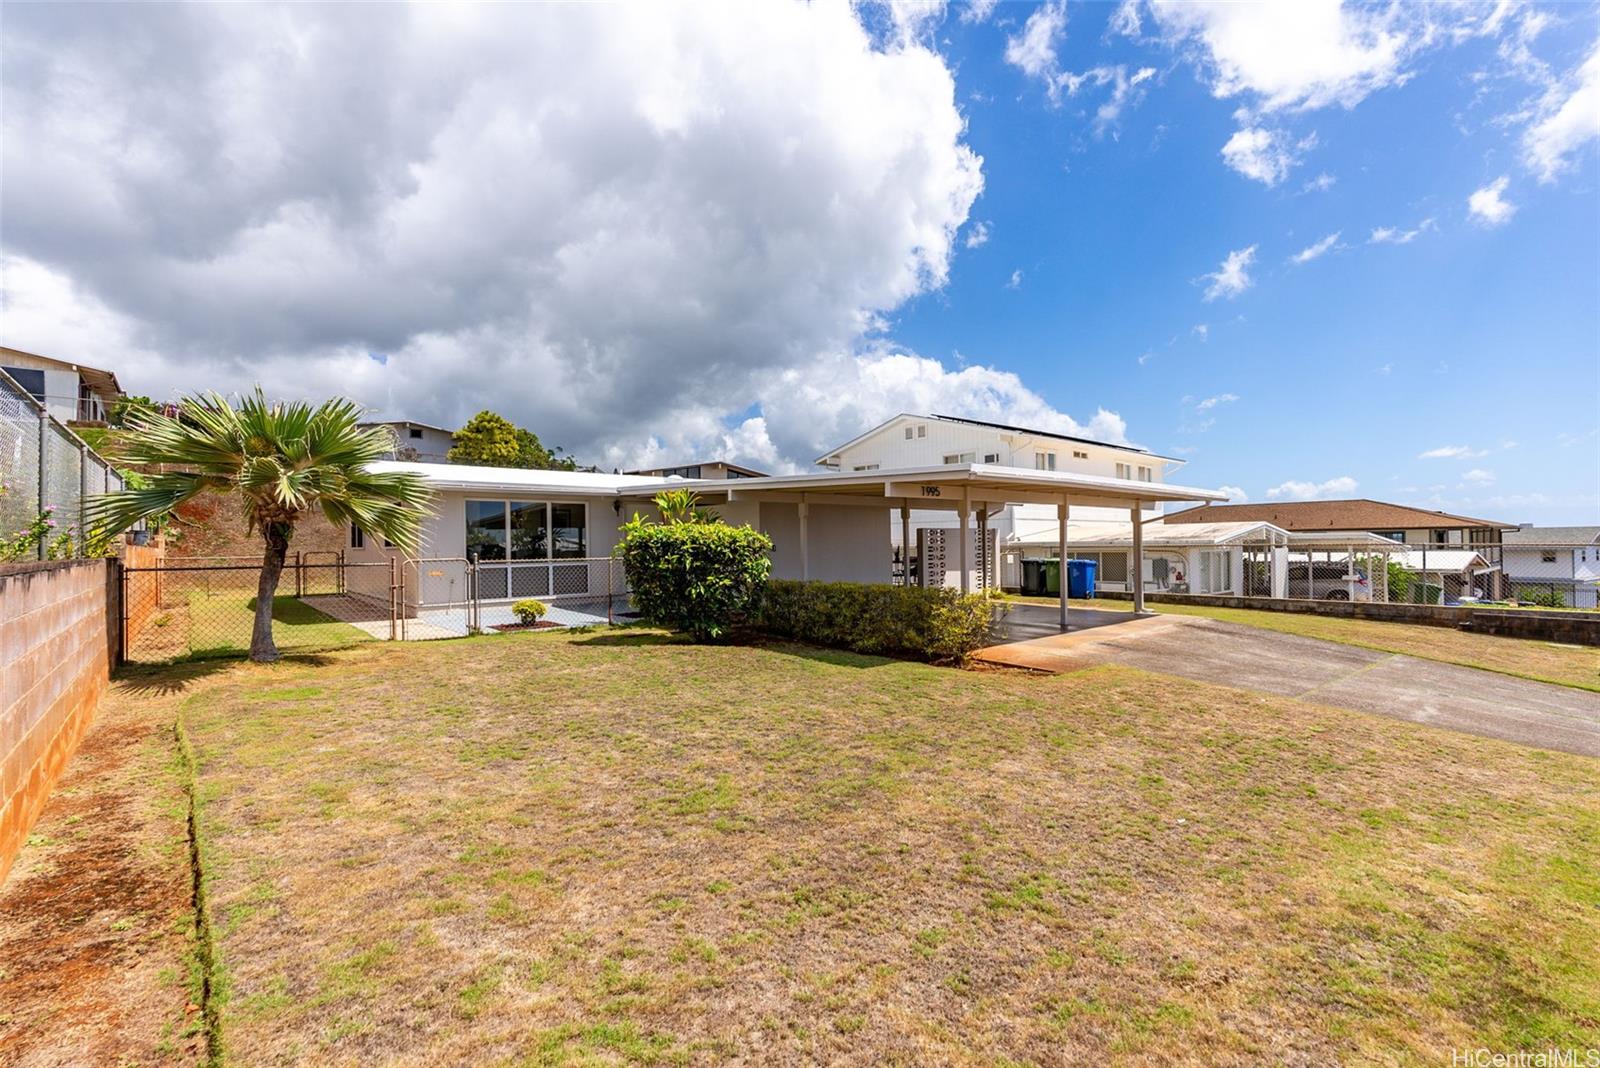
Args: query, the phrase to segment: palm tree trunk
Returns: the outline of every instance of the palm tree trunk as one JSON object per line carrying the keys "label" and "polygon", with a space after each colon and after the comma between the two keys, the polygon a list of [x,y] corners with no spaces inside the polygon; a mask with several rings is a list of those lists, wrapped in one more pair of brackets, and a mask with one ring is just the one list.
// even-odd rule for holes
{"label": "palm tree trunk", "polygon": [[274,595],[285,563],[288,541],[289,525],[269,522],[262,525],[266,544],[259,580],[252,637],[249,655],[253,662],[274,662],[281,656],[273,640],[272,619]]}

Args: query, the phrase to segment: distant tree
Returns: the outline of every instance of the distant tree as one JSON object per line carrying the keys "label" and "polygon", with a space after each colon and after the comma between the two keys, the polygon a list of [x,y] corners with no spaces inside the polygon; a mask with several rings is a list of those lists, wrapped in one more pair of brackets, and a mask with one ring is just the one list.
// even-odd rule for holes
{"label": "distant tree", "polygon": [[485,410],[472,417],[454,436],[454,444],[447,457],[453,462],[472,465],[531,469],[576,470],[576,462],[569,456],[565,456],[561,448],[547,449],[533,432],[517,426],[497,413]]}

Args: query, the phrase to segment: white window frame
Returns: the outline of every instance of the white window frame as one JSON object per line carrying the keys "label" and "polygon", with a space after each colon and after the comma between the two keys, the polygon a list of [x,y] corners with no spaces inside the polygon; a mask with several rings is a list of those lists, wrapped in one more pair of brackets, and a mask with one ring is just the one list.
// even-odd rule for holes
{"label": "white window frame", "polygon": [[1057,455],[1054,451],[1038,450],[1035,454],[1035,469],[1043,471],[1057,471]]}
{"label": "white window frame", "polygon": [[1115,466],[1117,479],[1131,480],[1132,476],[1132,465],[1122,462],[1117,462]]}
{"label": "white window frame", "polygon": [[1141,465],[1137,468],[1138,474],[1138,480],[1145,482],[1153,482],[1153,469],[1148,466]]}
{"label": "white window frame", "polygon": [[860,472],[878,470],[880,467],[880,463],[859,464],[853,467],[853,471]]}
{"label": "white window frame", "polygon": [[976,454],[973,452],[964,452],[953,454],[944,454],[943,463],[947,465],[953,464],[974,463]]}

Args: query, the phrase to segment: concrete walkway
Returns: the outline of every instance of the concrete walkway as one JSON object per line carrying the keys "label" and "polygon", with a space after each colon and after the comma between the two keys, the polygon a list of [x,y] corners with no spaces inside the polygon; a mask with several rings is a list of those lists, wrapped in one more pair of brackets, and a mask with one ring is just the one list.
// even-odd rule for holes
{"label": "concrete walkway", "polygon": [[[1458,666],[1196,617],[1167,615],[1132,618],[1126,613],[1105,613],[1122,617],[1118,622],[991,647],[977,655],[984,662],[1050,672],[1068,672],[1102,664],[1119,664],[1191,679],[1307,700],[1544,748],[1600,757],[1600,694]],[[1021,605],[1011,626],[1053,626],[1055,610]]]}

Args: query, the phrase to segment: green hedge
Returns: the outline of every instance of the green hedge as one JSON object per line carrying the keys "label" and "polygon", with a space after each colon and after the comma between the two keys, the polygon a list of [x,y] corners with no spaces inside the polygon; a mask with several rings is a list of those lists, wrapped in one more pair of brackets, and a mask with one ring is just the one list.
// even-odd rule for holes
{"label": "green hedge", "polygon": [[907,587],[891,585],[770,580],[766,593],[753,623],[767,634],[869,654],[910,657],[938,662],[964,662],[971,653],[987,644],[995,599],[985,594],[962,595],[954,589]]}
{"label": "green hedge", "polygon": [[624,564],[634,607],[645,620],[689,634],[701,641],[723,638],[732,627],[745,620],[760,601],[771,566],[772,543],[767,536],[747,526],[735,527],[720,523],[679,523],[663,525],[630,525],[625,539],[616,549]]}

